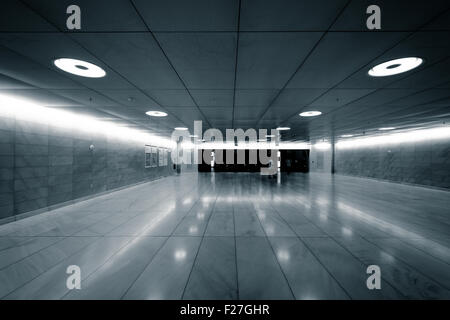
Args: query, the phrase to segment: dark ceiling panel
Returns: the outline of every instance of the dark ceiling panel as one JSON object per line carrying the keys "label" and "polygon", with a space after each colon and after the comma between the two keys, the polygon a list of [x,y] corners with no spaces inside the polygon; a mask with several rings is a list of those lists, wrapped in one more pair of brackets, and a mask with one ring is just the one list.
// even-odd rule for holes
{"label": "dark ceiling panel", "polygon": [[406,88],[423,89],[441,85],[450,81],[450,58],[438,63],[437,63],[422,70],[420,72],[414,73],[410,76],[403,79],[395,82],[386,88]]}
{"label": "dark ceiling panel", "polygon": [[423,29],[427,30],[450,30],[450,11],[448,11],[448,12],[440,16],[429,24]]}
{"label": "dark ceiling panel", "polygon": [[284,89],[278,97],[272,106],[272,108],[291,108],[292,112],[294,112],[304,106],[310,103],[324,93],[327,89]]}
{"label": "dark ceiling panel", "polygon": [[261,121],[270,120],[276,120],[277,123],[286,119],[292,115],[292,110],[288,108],[270,108],[264,115]]}
{"label": "dark ceiling panel", "polygon": [[141,91],[136,89],[120,90],[122,89],[116,89],[112,90],[99,90],[101,93],[115,101],[125,106],[142,108],[146,111],[150,110],[151,108],[155,109],[159,109],[159,104],[157,103],[147,95]]}
{"label": "dark ceiling panel", "polygon": [[366,12],[367,7],[373,4],[379,5],[381,11],[381,30],[386,31],[401,31],[416,30],[449,7],[449,0],[429,0],[425,1],[421,0],[379,0],[375,1],[369,0],[357,0],[350,3],[336,22],[331,29],[341,31],[367,31],[366,22],[368,16]]}
{"label": "dark ceiling panel", "polygon": [[64,75],[48,68],[48,65],[44,66],[22,55],[20,55],[4,47],[0,47],[0,73],[9,77],[28,84],[34,87],[41,88],[46,88],[59,89],[57,88],[72,89],[81,88],[81,86]]}
{"label": "dark ceiling panel", "polygon": [[388,107],[393,106],[411,106],[428,103],[445,98],[450,97],[450,90],[446,89],[430,89],[399,99],[384,105]]}
{"label": "dark ceiling panel", "polygon": [[118,106],[119,104],[115,101],[104,96],[95,91],[87,89],[50,89],[49,91],[60,96],[68,98],[82,104],[86,106]]}
{"label": "dark ceiling panel", "polygon": [[236,49],[236,33],[164,33],[155,35],[175,68],[189,89],[233,89],[234,85],[234,76]]}
{"label": "dark ceiling panel", "polygon": [[245,90],[236,90],[236,98],[235,107],[258,107],[267,106],[275,96],[279,90],[254,90],[249,89]]}
{"label": "dark ceiling panel", "polygon": [[354,102],[349,103],[345,108],[340,109],[340,112],[343,112],[352,108],[355,108],[378,106],[388,103],[392,101],[412,94],[418,90],[412,89],[380,89],[363,97]]}
{"label": "dark ceiling panel", "polygon": [[[199,111],[196,107],[167,107],[168,110],[174,114],[176,114],[178,118],[182,120],[184,123],[185,126],[186,124],[189,127],[193,126],[195,120],[200,120],[204,121],[203,117]],[[183,123],[178,123],[177,126],[183,125],[183,124]]]}
{"label": "dark ceiling panel", "polygon": [[164,31],[237,31],[238,4],[238,0],[195,0],[191,1],[181,0],[133,0],[140,13],[151,30],[155,32]]}
{"label": "dark ceiling panel", "polygon": [[232,106],[233,102],[233,90],[227,89],[217,90],[205,89],[201,90],[197,90],[191,89],[193,90],[189,90],[195,101],[199,107],[213,107]]}
{"label": "dark ceiling panel", "polygon": [[321,32],[303,33],[241,33],[239,40],[239,52],[237,76],[237,82],[236,87],[240,89],[281,89],[318,40],[322,34]]}
{"label": "dark ceiling panel", "polygon": [[[33,34],[0,34],[0,44],[38,63],[44,67],[48,68],[66,76],[82,84],[91,88],[114,88],[118,89],[123,88],[131,88],[131,86],[122,78],[114,72],[110,70],[98,59],[76,44],[67,36],[63,34],[40,34],[38,37]],[[57,58],[65,58],[69,57],[86,61],[96,64],[104,68],[109,76],[99,79],[80,77],[63,72],[54,66],[53,61]]]}
{"label": "dark ceiling panel", "polygon": [[248,121],[252,121],[254,126],[255,122],[256,116],[260,114],[264,109],[264,107],[252,107],[246,106],[244,107],[235,107],[235,114],[234,112],[235,120],[238,121],[238,122],[242,120]]}
{"label": "dark ceiling panel", "polygon": [[306,108],[318,109],[323,112],[327,112],[351,102],[369,94],[376,89],[332,89],[309,105]]}
{"label": "dark ceiling panel", "polygon": [[91,52],[132,83],[142,89],[183,89],[183,86],[151,35],[147,34],[127,34],[75,34],[71,35]]}
{"label": "dark ceiling panel", "polygon": [[129,0],[79,0],[75,1],[71,0],[24,0],[30,7],[54,25],[60,30],[67,30],[66,23],[67,17],[66,10],[69,6],[74,4],[79,6],[81,11],[81,29],[75,32],[96,32],[100,31],[104,32],[127,31],[145,31],[146,27],[131,4]]}
{"label": "dark ceiling panel", "polygon": [[397,33],[393,32],[389,33],[347,33],[338,32],[327,34],[289,84],[286,88],[328,88],[338,84],[341,81],[367,64],[372,60],[394,45],[400,40],[405,37],[405,33]]}
{"label": "dark ceiling panel", "polygon": [[[369,67],[359,71],[338,85],[339,88],[377,88],[388,85],[394,82],[401,83],[401,79],[412,77],[417,73],[426,72],[426,69],[431,67],[435,64],[450,56],[450,42],[446,39],[450,38],[450,32],[418,32],[409,37],[381,56],[371,62]],[[370,77],[367,73],[370,67],[386,61],[403,57],[410,57],[413,56],[424,58],[425,62],[420,67],[410,72],[400,74],[389,77],[384,77],[378,78]],[[422,83],[428,83],[426,81]]]}
{"label": "dark ceiling panel", "polygon": [[[201,108],[202,111],[205,116],[210,120],[210,119],[214,120],[215,119],[231,119],[232,117],[232,107],[209,107],[207,108]],[[196,120],[200,120],[202,119],[198,119]]]}
{"label": "dark ceiling panel", "polygon": [[148,90],[147,93],[151,96],[161,105],[167,107],[191,107],[195,106],[193,101],[187,91],[188,90]]}
{"label": "dark ceiling panel", "polygon": [[348,0],[336,0],[332,1],[328,0],[303,1],[295,0],[261,1],[259,0],[242,0],[241,11],[240,31],[326,31]]}
{"label": "dark ceiling panel", "polygon": [[[58,30],[43,19],[37,14],[18,1],[16,0],[1,0],[0,21],[0,32],[54,32]],[[62,16],[65,12],[65,9],[62,13]]]}

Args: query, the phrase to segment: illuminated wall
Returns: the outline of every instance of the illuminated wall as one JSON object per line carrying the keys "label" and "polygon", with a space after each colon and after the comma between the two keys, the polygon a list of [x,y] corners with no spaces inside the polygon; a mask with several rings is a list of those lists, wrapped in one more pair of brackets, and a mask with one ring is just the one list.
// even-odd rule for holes
{"label": "illuminated wall", "polygon": [[321,142],[323,143],[313,144],[311,147],[309,157],[309,172],[331,173],[332,159],[332,153],[331,144]]}
{"label": "illuminated wall", "polygon": [[[127,133],[120,128],[114,132],[112,127],[107,130],[99,130],[100,123],[90,122],[91,128],[85,126],[84,130],[79,130],[78,118],[67,117],[59,122],[57,118],[47,117],[45,109],[37,108],[41,114],[23,116],[16,112],[14,108],[9,108],[4,104],[0,104],[0,222],[6,222],[26,213],[38,213],[52,206],[69,203],[73,200],[91,196],[113,189],[174,174],[170,158],[167,166],[145,168],[144,139],[132,139],[126,136],[120,137],[117,132]],[[148,144],[153,143],[150,138]]]}
{"label": "illuminated wall", "polygon": [[446,188],[450,188],[450,130],[446,128],[424,130],[388,135],[368,140],[355,140],[356,142],[349,141],[336,146],[335,161],[336,173],[341,174],[380,179],[396,182]]}

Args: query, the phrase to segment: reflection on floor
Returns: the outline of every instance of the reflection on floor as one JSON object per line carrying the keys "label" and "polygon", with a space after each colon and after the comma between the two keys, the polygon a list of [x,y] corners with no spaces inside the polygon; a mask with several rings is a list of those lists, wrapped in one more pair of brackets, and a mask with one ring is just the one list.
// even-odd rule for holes
{"label": "reflection on floor", "polygon": [[[335,175],[292,174],[275,180],[255,174],[204,173],[172,177],[133,187],[0,227],[0,297],[4,299],[367,299],[450,298],[450,192],[401,185]],[[69,290],[66,285],[68,265],[78,265],[81,270],[81,290]],[[381,290],[367,289],[367,266],[375,264],[381,268]]]}

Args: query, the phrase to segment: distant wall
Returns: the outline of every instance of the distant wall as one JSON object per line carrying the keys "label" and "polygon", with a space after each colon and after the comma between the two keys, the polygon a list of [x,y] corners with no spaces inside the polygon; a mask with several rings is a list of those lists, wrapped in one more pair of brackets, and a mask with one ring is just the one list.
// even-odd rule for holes
{"label": "distant wall", "polygon": [[336,148],[335,163],[336,173],[341,174],[364,177],[368,177],[396,182],[414,184],[444,188],[450,188],[450,140],[435,140],[426,142],[400,144],[385,146],[380,146],[364,147],[353,149],[342,149]]}
{"label": "distant wall", "polygon": [[[0,117],[0,221],[12,220],[18,215],[48,207],[125,186],[170,175],[175,173],[169,156],[167,166],[148,168],[144,166],[145,156],[143,143],[127,142],[98,134],[94,135],[70,129],[52,126],[47,124],[17,120],[13,118]],[[94,151],[89,149],[90,145],[94,145]]]}
{"label": "distant wall", "polygon": [[326,149],[322,149],[318,148],[313,145],[310,150],[309,157],[309,172],[331,173],[332,161],[332,151],[331,146]]}

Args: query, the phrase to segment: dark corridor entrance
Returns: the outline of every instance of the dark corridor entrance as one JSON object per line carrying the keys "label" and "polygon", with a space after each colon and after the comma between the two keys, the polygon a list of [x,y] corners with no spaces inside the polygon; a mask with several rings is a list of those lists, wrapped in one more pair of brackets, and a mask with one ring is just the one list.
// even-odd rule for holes
{"label": "dark corridor entrance", "polygon": [[280,150],[280,172],[309,172],[309,150]]}
{"label": "dark corridor entrance", "polygon": [[[309,172],[309,150],[280,150],[280,170],[283,172]],[[257,154],[258,159],[257,164],[249,164],[249,150],[245,150],[245,164],[237,164],[237,153],[235,149],[233,154],[234,160],[234,164],[227,164],[225,150],[223,150],[223,164],[214,163],[214,172],[260,172],[262,167],[267,167],[267,165],[263,165],[259,159]],[[211,172],[211,164],[202,163],[198,165],[198,172]],[[203,150],[203,152],[211,152],[211,150]],[[277,152],[275,149],[271,152]]]}

